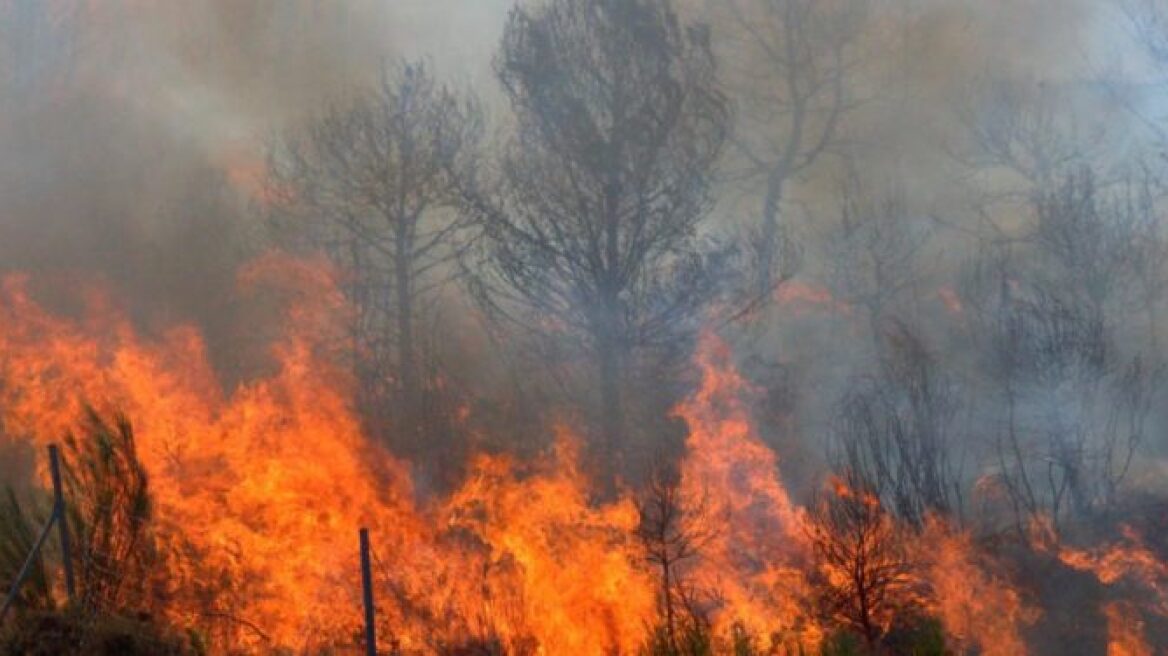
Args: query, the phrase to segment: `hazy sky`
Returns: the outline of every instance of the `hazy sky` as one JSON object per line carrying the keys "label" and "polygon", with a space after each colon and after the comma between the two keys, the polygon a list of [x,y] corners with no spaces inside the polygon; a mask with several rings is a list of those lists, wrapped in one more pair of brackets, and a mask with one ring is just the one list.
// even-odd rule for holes
{"label": "hazy sky", "polygon": [[[450,83],[494,93],[490,62],[511,0],[216,0],[158,4],[132,0],[112,0],[92,4],[98,17],[90,20],[99,52],[117,51],[119,65],[106,68],[114,78],[109,87],[137,110],[145,112],[180,139],[191,139],[217,160],[232,159],[237,168],[259,141],[292,118],[320,108],[327,100],[365,80],[378,56],[430,57]],[[1048,80],[1088,77],[1115,63],[1129,41],[1108,2],[1097,0],[873,0],[888,43],[877,58],[904,84],[896,95],[912,95],[926,114],[974,76],[990,71]],[[722,5],[711,0],[691,0],[681,3],[696,13]]]}

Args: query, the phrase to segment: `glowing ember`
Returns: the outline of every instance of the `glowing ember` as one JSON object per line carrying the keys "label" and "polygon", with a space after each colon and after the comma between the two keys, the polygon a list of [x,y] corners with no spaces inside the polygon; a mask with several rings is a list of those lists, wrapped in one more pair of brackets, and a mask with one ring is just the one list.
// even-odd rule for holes
{"label": "glowing ember", "polygon": [[776,301],[783,305],[794,309],[796,313],[808,310],[822,310],[846,315],[852,313],[852,307],[848,304],[835,298],[828,289],[816,285],[797,281],[789,281],[778,287],[774,295]]}

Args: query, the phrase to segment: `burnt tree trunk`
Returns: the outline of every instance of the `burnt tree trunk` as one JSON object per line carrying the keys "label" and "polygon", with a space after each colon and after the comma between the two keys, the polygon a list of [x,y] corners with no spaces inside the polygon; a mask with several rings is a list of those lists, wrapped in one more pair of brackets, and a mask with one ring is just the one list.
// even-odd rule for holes
{"label": "burnt tree trunk", "polygon": [[420,397],[420,383],[418,379],[414,331],[414,314],[410,251],[410,240],[402,236],[397,239],[395,269],[396,320],[398,336],[397,345],[399,404],[399,410],[404,420],[409,423],[411,432],[414,425]]}
{"label": "burnt tree trunk", "polygon": [[597,343],[599,365],[600,389],[600,423],[603,451],[599,460],[613,471],[621,463],[624,444],[624,403],[621,394],[623,371],[620,341],[616,334],[610,320],[609,325],[604,328]]}

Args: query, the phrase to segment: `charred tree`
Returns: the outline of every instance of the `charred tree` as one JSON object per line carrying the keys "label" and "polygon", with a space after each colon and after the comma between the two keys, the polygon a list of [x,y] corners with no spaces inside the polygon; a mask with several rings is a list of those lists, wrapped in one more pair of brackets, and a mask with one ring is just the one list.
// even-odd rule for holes
{"label": "charred tree", "polygon": [[395,434],[420,439],[424,396],[431,383],[422,367],[424,339],[418,338],[419,324],[438,290],[458,269],[453,264],[465,243],[460,239],[465,223],[455,208],[459,197],[456,179],[473,161],[482,128],[479,108],[439,83],[424,62],[384,65],[376,87],[332,108],[277,144],[270,157],[269,174],[271,207],[284,234],[325,249],[351,274],[347,290],[356,314],[353,324],[355,359],[366,411],[376,417],[389,408]]}
{"label": "charred tree", "polygon": [[902,537],[893,517],[887,512],[870,486],[851,472],[834,483],[834,487],[814,507],[808,529],[822,574],[824,612],[832,618],[860,633],[873,654],[898,613],[911,605],[909,565]]}
{"label": "charred tree", "polygon": [[1136,340],[1125,339],[1141,300],[1129,293],[1142,275],[1143,228],[1126,214],[1125,204],[1114,202],[1096,188],[1089,171],[1068,177],[1055,191],[1040,194],[1033,200],[1037,221],[1032,234],[1000,248],[978,265],[979,292],[966,294],[971,308],[975,308],[988,353],[983,369],[1000,401],[1000,424],[995,428],[996,478],[1009,500],[1019,531],[1038,515],[1058,523],[1062,519],[1088,520],[1113,508],[1134,459],[1146,440],[1148,415],[1163,372],[1158,355]]}
{"label": "charred tree", "polygon": [[495,68],[515,114],[516,136],[503,159],[495,192],[487,194],[482,181],[467,193],[468,208],[482,229],[481,248],[471,266],[476,297],[493,313],[542,334],[563,337],[583,345],[595,366],[600,399],[597,410],[605,458],[620,454],[626,440],[625,380],[640,358],[692,331],[697,311],[713,297],[719,281],[711,272],[712,261],[697,233],[710,208],[710,183],[729,125],[729,109],[717,85],[707,29],[683,24],[668,0],[557,0],[532,8],[517,8],[510,13]]}
{"label": "charred tree", "polygon": [[961,462],[954,453],[959,447],[954,424],[958,410],[956,388],[918,336],[903,324],[897,324],[882,335],[885,345],[876,374],[856,378],[841,401],[833,425],[834,451],[832,458],[837,469],[854,472],[872,486],[873,493],[899,518],[920,530],[930,516],[959,516],[962,508]]}
{"label": "charred tree", "polygon": [[643,547],[646,560],[658,571],[660,578],[659,608],[661,623],[657,640],[664,643],[661,647],[672,654],[688,653],[682,648],[709,630],[708,623],[701,610],[696,590],[686,581],[685,568],[701,555],[701,551],[713,537],[714,528],[706,508],[705,499],[697,498],[683,490],[678,473],[672,467],[660,466],[654,469],[638,503],[639,518],[638,537]]}
{"label": "charred tree", "polygon": [[1083,99],[1061,88],[1028,80],[1017,80],[992,76],[956,109],[957,119],[966,130],[959,132],[961,143],[946,150],[962,165],[973,171],[988,172],[996,170],[1010,172],[1020,185],[994,185],[1000,189],[993,200],[1025,201],[1028,193],[1047,193],[1055,189],[1063,178],[1085,164],[1105,160],[1108,135],[1106,124],[1093,117],[1083,106]]}
{"label": "charred tree", "polygon": [[793,274],[801,255],[783,218],[783,205],[789,185],[840,144],[845,117],[858,105],[852,82],[862,58],[859,46],[867,12],[867,0],[847,0],[827,3],[814,0],[734,0],[720,5],[716,11],[727,13],[725,43],[738,114],[737,129],[733,139],[734,167],[731,174],[760,195],[757,222],[749,232],[755,263],[757,302],[765,302],[778,284]]}
{"label": "charred tree", "polygon": [[894,189],[880,194],[867,189],[856,171],[851,170],[841,185],[838,194],[840,199],[839,218],[825,231],[825,251],[828,261],[826,279],[834,294],[844,302],[860,311],[865,321],[874,356],[887,359],[889,341],[884,338],[903,328],[894,319],[894,312],[905,310],[913,300],[927,274],[921,258],[933,236],[933,226],[927,218],[911,214],[905,194]]}

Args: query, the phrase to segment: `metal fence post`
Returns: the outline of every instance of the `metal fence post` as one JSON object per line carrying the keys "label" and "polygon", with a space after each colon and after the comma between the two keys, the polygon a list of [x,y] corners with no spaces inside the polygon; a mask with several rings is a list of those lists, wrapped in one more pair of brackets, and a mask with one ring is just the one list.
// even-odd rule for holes
{"label": "metal fence post", "polygon": [[58,525],[62,551],[67,593],[70,600],[74,599],[74,585],[73,568],[61,478],[58,446],[51,444],[49,448],[51,478],[54,490],[54,503],[52,511],[18,572],[0,609],[0,623],[2,623],[8,612],[15,603],[22,585],[30,573],[44,545],[50,534],[54,523]]}
{"label": "metal fence post", "polygon": [[54,501],[53,514],[58,525],[63,560],[66,589],[69,600],[73,599],[75,595],[74,575],[69,532],[60,469],[59,450],[56,444],[51,444],[49,448],[51,475],[54,493]]}
{"label": "metal fence post", "polygon": [[2,607],[0,607],[0,623],[2,623],[8,612],[19,596],[20,588],[32,569],[39,555],[40,551],[51,532],[54,519],[50,516],[29,553],[25,561],[13,582]]}
{"label": "metal fence post", "polygon": [[375,621],[375,613],[373,593],[370,548],[369,533],[367,528],[361,528],[359,532],[361,568],[363,595],[365,630],[365,652],[367,656],[377,656]]}

